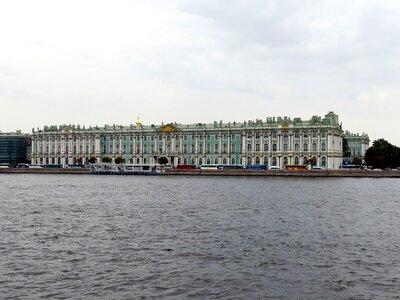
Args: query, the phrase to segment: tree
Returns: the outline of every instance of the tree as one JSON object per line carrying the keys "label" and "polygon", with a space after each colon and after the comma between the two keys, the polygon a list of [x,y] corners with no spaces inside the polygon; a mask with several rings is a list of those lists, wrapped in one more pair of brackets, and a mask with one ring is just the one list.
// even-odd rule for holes
{"label": "tree", "polygon": [[353,156],[352,163],[354,165],[361,165],[362,163],[362,161],[361,157],[357,156],[355,156],[354,158]]}
{"label": "tree", "polygon": [[115,158],[115,163],[118,164],[122,164],[124,162],[124,158],[121,156],[119,156]]}
{"label": "tree", "polygon": [[97,159],[96,158],[92,156],[91,158],[90,156],[89,163],[92,164],[93,164],[97,162]]}
{"label": "tree", "polygon": [[365,158],[367,164],[375,168],[395,168],[400,166],[400,148],[393,145],[384,139],[379,139],[374,141],[372,146],[366,151]]}
{"label": "tree", "polygon": [[158,163],[161,164],[166,165],[164,164],[168,164],[169,161],[168,158],[163,156],[164,157],[161,157],[158,159]]}
{"label": "tree", "polygon": [[110,157],[106,156],[105,155],[102,159],[102,162],[108,163],[112,162],[112,159]]}

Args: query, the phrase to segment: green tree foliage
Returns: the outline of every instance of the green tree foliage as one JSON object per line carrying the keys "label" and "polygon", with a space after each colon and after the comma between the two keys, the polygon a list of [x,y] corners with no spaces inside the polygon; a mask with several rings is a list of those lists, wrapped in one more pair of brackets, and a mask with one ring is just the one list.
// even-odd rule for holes
{"label": "green tree foliage", "polygon": [[362,163],[362,161],[361,157],[357,156],[355,156],[354,158],[353,156],[352,163],[354,165],[361,165]]}
{"label": "green tree foliage", "polygon": [[375,168],[395,168],[400,166],[400,148],[393,145],[384,139],[379,139],[374,141],[372,146],[366,151],[365,158],[367,165],[373,166]]}
{"label": "green tree foliage", "polygon": [[113,160],[109,157],[105,156],[102,158],[102,162],[109,163]]}
{"label": "green tree foliage", "polygon": [[159,165],[160,164],[165,164],[163,165],[168,164],[169,160],[168,162],[168,158],[163,156],[164,157],[160,157],[158,160]]}
{"label": "green tree foliage", "polygon": [[115,162],[116,164],[120,164],[124,163],[124,160],[122,156],[119,156],[115,158]]}
{"label": "green tree foliage", "polygon": [[92,156],[91,158],[90,156],[89,163],[93,164],[97,162],[97,159],[96,158]]}

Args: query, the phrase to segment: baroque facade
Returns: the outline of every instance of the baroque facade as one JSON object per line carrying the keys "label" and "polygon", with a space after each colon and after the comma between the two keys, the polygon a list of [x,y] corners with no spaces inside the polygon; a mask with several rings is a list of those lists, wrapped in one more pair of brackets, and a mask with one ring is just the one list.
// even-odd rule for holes
{"label": "baroque facade", "polygon": [[344,158],[343,160],[345,164],[352,164],[355,158],[359,158],[363,164],[365,161],[365,154],[368,148],[369,148],[369,144],[370,140],[368,135],[364,133],[363,134],[359,134],[351,133],[350,132],[346,130],[343,137],[344,141],[347,145],[347,153],[344,154]]}
{"label": "baroque facade", "polygon": [[102,161],[105,156],[114,159],[121,156],[126,163],[135,164],[155,164],[160,157],[166,157],[171,165],[175,166],[179,164],[192,164],[198,166],[206,164],[222,164],[243,165],[262,164],[282,167],[286,164],[301,164],[311,159],[315,161],[316,166],[328,169],[338,169],[342,162],[343,156],[342,146],[343,138],[343,132],[336,113],[330,112],[323,117],[314,116],[309,120],[302,120],[298,118],[291,119],[287,117],[270,117],[265,120],[247,121],[241,123],[233,122],[223,123],[222,121],[209,124],[200,123],[183,125],[174,123],[144,126],[139,121],[129,126],[122,126],[118,125],[86,128],[74,125],[62,126],[46,126],[41,130],[32,130],[32,147],[31,158],[33,164],[59,164],[64,166],[74,164],[87,164],[92,156],[98,161]]}

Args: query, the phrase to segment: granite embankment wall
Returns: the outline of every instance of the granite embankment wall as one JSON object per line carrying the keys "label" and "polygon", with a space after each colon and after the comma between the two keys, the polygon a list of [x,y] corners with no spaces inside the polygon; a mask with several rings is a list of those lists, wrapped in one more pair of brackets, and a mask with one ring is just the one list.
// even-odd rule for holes
{"label": "granite embankment wall", "polygon": [[[276,171],[266,170],[258,171],[236,170],[202,170],[198,169],[192,170],[184,170],[168,169],[164,175],[179,176],[255,176],[270,176],[293,177],[354,177],[385,178],[400,178],[400,171],[390,171],[352,170],[334,170],[325,171],[321,170],[305,171]],[[39,169],[19,168],[0,168],[0,174],[5,173],[11,173],[16,174],[20,173],[43,174],[90,174],[92,173],[90,169],[69,169],[63,168],[57,169],[37,168]]]}
{"label": "granite embankment wall", "polygon": [[360,170],[332,170],[326,171],[322,170],[304,171],[288,171],[266,170],[257,171],[237,170],[201,170],[197,169],[193,170],[167,170],[166,174],[171,175],[182,175],[205,176],[271,176],[294,177],[360,177],[383,178],[400,178],[400,171],[382,171]]}
{"label": "granite embankment wall", "polygon": [[43,174],[91,174],[91,170],[87,169],[83,169],[79,168],[75,169],[59,168],[10,168],[0,168],[0,174],[5,173],[22,174],[22,173]]}

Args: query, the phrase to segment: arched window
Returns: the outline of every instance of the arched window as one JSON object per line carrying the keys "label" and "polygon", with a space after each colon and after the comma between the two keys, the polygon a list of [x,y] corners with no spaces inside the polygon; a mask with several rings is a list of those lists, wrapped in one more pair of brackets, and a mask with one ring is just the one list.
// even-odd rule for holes
{"label": "arched window", "polygon": [[252,163],[252,158],[251,157],[247,157],[247,165],[251,165]]}
{"label": "arched window", "polygon": [[210,158],[207,158],[206,163],[209,164],[210,164]]}
{"label": "arched window", "polygon": [[191,146],[191,153],[195,153],[195,146],[193,143]]}
{"label": "arched window", "polygon": [[136,164],[140,164],[140,158],[137,158],[136,160]]}
{"label": "arched window", "polygon": [[227,145],[225,142],[223,145],[223,153],[227,153]]}
{"label": "arched window", "polygon": [[218,164],[219,162],[218,163],[218,158],[215,158],[214,160],[214,164]]}
{"label": "arched window", "polygon": [[312,145],[312,151],[315,152],[317,151],[317,145],[318,144],[314,143]]}
{"label": "arched window", "polygon": [[217,143],[215,143],[215,145],[214,149],[215,153],[218,153],[219,151],[219,144]]}
{"label": "arched window", "polygon": [[235,153],[236,146],[235,143],[232,143],[232,153]]}
{"label": "arched window", "polygon": [[296,156],[294,159],[294,163],[297,164],[299,164],[299,157]]}
{"label": "arched window", "polygon": [[283,157],[283,163],[284,165],[288,164],[288,158],[287,157]]}
{"label": "arched window", "polygon": [[274,142],[274,144],[272,144],[272,151],[277,151],[277,146]]}
{"label": "arched window", "polygon": [[183,164],[187,164],[187,158],[184,158],[183,163]]}
{"label": "arched window", "polygon": [[147,164],[147,159],[145,158],[143,158],[143,164]]}
{"label": "arched window", "polygon": [[191,160],[191,164],[194,165],[195,165],[195,159],[193,157]]}
{"label": "arched window", "polygon": [[309,144],[305,143],[304,142],[303,151],[308,151],[308,145]]}
{"label": "arched window", "polygon": [[255,164],[259,165],[260,163],[260,158],[257,156],[255,160]]}
{"label": "arched window", "polygon": [[277,136],[276,132],[273,132],[272,137],[272,138],[276,139],[274,138],[277,138]]}
{"label": "arched window", "polygon": [[60,164],[61,164],[61,158],[59,156],[57,159],[57,163]]}
{"label": "arched window", "polygon": [[272,165],[275,166],[277,165],[277,159],[274,155],[274,157],[272,157]]}
{"label": "arched window", "polygon": [[268,152],[268,143],[265,143],[264,146],[264,151],[267,152]]}
{"label": "arched window", "polygon": [[54,164],[55,164],[55,158],[53,156],[51,159],[51,163]]}
{"label": "arched window", "polygon": [[321,165],[322,167],[326,167],[326,157],[322,156],[324,157],[321,157]]}
{"label": "arched window", "polygon": [[268,157],[264,157],[264,165],[268,165]]}
{"label": "arched window", "polygon": [[286,152],[288,151],[288,144],[285,143],[283,146],[283,151]]}
{"label": "arched window", "polygon": [[308,164],[308,159],[309,158],[305,157],[303,159],[303,164]]}
{"label": "arched window", "polygon": [[299,133],[297,130],[294,134],[295,139],[296,138],[299,138]]}
{"label": "arched window", "polygon": [[252,149],[252,146],[250,142],[247,146],[247,150],[249,153]]}
{"label": "arched window", "polygon": [[202,165],[202,158],[200,158],[199,161],[199,165]]}
{"label": "arched window", "polygon": [[210,153],[210,145],[211,144],[207,143],[206,148],[206,153]]}
{"label": "arched window", "polygon": [[324,143],[322,143],[321,147],[321,151],[326,151],[326,144]]}
{"label": "arched window", "polygon": [[297,142],[295,145],[295,151],[299,151],[299,145]]}
{"label": "arched window", "polygon": [[222,162],[224,165],[228,163],[227,162],[226,157],[225,159],[224,157]]}
{"label": "arched window", "polygon": [[235,165],[236,163],[235,158],[232,158],[231,161],[231,163]]}
{"label": "arched window", "polygon": [[[65,164],[69,164],[69,160],[67,156],[65,159]],[[41,165],[43,163],[42,156],[41,158]]]}
{"label": "arched window", "polygon": [[47,156],[45,160],[46,161],[46,165],[49,164],[49,158]]}

